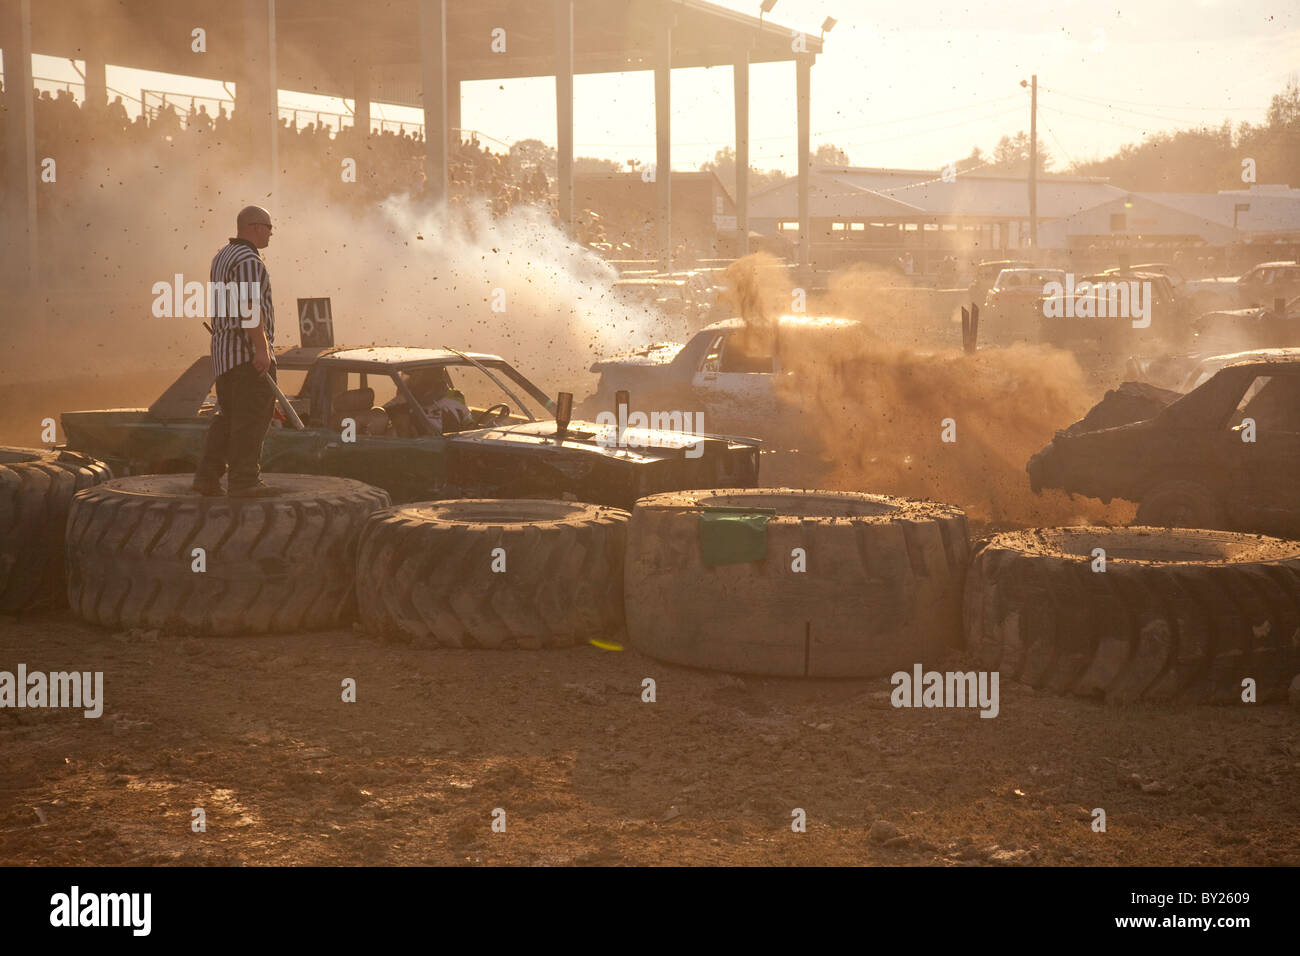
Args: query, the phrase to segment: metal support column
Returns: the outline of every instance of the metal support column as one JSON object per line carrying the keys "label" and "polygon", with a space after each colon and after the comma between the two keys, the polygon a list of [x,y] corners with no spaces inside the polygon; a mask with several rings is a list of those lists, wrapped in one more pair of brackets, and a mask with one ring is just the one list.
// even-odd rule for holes
{"label": "metal support column", "polygon": [[[106,62],[98,47],[87,51],[85,57],[85,106],[91,110],[92,115],[102,115],[108,103],[106,77]],[[91,38],[93,44],[99,38]]]}
{"label": "metal support column", "polygon": [[4,253],[0,268],[6,283],[16,286],[34,286],[39,279],[36,201],[36,161],[35,150],[30,0],[6,0],[0,3],[0,46],[4,51],[5,83],[5,136],[6,148],[3,235],[0,239]]}
{"label": "metal support column", "polygon": [[426,196],[431,201],[441,201],[447,196],[448,154],[446,16],[446,0],[419,0],[419,25],[422,87],[425,134],[425,158]]}
{"label": "metal support column", "polygon": [[812,264],[809,196],[811,159],[810,146],[810,70],[813,58],[811,54],[800,54],[796,60],[797,81],[798,165],[797,173],[799,246],[798,258],[802,274],[811,272]]}
{"label": "metal support column", "polygon": [[354,131],[361,136],[364,143],[364,137],[369,135],[371,124],[371,96],[370,69],[369,63],[360,60],[354,67],[353,85],[354,113]]}
{"label": "metal support column", "polygon": [[249,137],[248,148],[251,190],[246,200],[271,208],[273,218],[277,213],[273,206],[278,166],[278,81],[276,61],[276,23],[275,0],[244,0],[244,73],[238,85],[238,99],[236,111]]}
{"label": "metal support column", "polygon": [[462,103],[461,99],[462,81],[454,78],[448,81],[448,96],[447,115],[449,148],[454,152],[459,147],[462,124]]}
{"label": "metal support column", "polygon": [[557,213],[561,227],[572,237],[574,230],[573,166],[574,162],[574,57],[573,0],[554,0],[555,62],[557,136],[557,181],[556,185]]}
{"label": "metal support column", "polygon": [[736,221],[740,239],[738,253],[742,256],[749,253],[749,137],[749,53],[747,48],[738,53],[733,68],[734,115],[735,127],[735,189]]}
{"label": "metal support column", "polygon": [[671,190],[671,67],[673,15],[666,11],[658,23],[655,41],[654,70],[656,127],[656,158],[655,173],[657,208],[657,223],[659,268],[663,271],[672,271]]}

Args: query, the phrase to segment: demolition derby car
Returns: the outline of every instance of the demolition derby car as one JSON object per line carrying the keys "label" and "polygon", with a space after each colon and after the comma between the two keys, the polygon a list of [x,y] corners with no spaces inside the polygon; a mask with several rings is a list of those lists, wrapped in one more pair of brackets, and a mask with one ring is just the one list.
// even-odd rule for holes
{"label": "demolition derby car", "polygon": [[[277,419],[267,433],[262,461],[264,471],[330,475],[357,479],[386,490],[395,502],[455,498],[572,497],[580,501],[629,509],[637,498],[657,492],[709,487],[754,487],[758,481],[758,442],[717,436],[556,420],[556,402],[499,356],[444,348],[384,347],[350,348],[330,345],[276,349],[277,382],[305,426],[301,431]],[[211,359],[204,355],[148,408],[66,412],[61,416],[68,447],[106,461],[117,475],[194,472],[215,407]],[[413,386],[431,377],[461,394],[471,420],[450,427],[445,418],[436,422]]]}
{"label": "demolition derby car", "polygon": [[[1288,538],[1300,537],[1300,483],[1294,478],[1300,462],[1300,348],[1260,350],[1239,361],[1230,361],[1205,377],[1199,373],[1188,381],[1196,386],[1185,394],[1132,381],[1111,392],[1081,420],[1061,432],[1026,464],[1032,489],[1057,488],[1110,502],[1113,497],[1138,502],[1138,525],[1208,528],[1262,533]],[[1211,359],[1203,372],[1210,372],[1216,359]]]}
{"label": "demolition derby car", "polygon": [[838,339],[860,328],[860,323],[851,319],[786,314],[765,330],[751,330],[742,318],[733,318],[711,323],[684,343],[662,343],[597,361],[590,370],[601,375],[596,391],[580,407],[585,415],[610,407],[618,390],[627,390],[636,408],[684,408],[688,413],[701,414],[710,427],[762,436],[767,435],[778,409],[777,378],[788,371],[788,353],[796,349],[819,355],[836,356]]}

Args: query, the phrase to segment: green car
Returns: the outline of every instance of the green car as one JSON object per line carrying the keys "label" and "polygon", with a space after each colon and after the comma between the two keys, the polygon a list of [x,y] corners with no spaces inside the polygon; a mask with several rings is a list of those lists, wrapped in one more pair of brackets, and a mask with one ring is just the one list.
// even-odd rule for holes
{"label": "green car", "polygon": [[[384,489],[397,502],[453,498],[561,497],[629,509],[638,497],[658,492],[699,488],[756,486],[760,444],[753,440],[572,421],[560,435],[552,399],[499,356],[448,349],[320,346],[276,349],[277,381],[306,427],[300,431],[277,419],[268,431],[262,459],[263,471],[330,475],[354,478]],[[117,475],[195,471],[215,405],[211,359],[204,355],[148,408],[65,412],[61,417],[68,447],[106,461]],[[434,421],[427,396],[416,396],[417,384],[432,380],[448,385],[468,409],[469,419]]]}

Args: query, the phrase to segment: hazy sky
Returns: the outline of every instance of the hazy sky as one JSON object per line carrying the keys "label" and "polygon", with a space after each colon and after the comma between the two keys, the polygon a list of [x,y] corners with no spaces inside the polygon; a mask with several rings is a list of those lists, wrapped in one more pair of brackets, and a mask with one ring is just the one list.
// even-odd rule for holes
{"label": "hazy sky", "polygon": [[[1052,0],[1020,3],[992,0],[917,5],[849,0],[780,0],[768,20],[814,33],[828,14],[838,21],[812,71],[812,140],[842,146],[856,165],[936,168],[968,154],[973,145],[989,151],[1002,135],[1028,129],[1029,95],[1018,84],[1036,71],[1040,84],[1040,137],[1060,168],[1073,160],[1102,157],[1152,131],[1243,121],[1260,122],[1271,98],[1300,67],[1300,5],[1293,0],[1140,0],[1119,6],[1114,0]],[[654,161],[653,77],[651,72],[577,77],[575,138],[578,154]],[[674,168],[693,168],[733,141],[731,69],[675,71],[673,80]],[[463,125],[507,142],[531,137],[555,143],[554,80],[538,79],[463,84]],[[793,171],[795,147],[794,65],[780,64],[751,67],[751,153],[754,166]],[[109,67],[109,84],[137,96],[142,86],[222,96],[220,84],[171,78]],[[67,62],[38,56],[34,72],[59,79],[78,79]],[[314,106],[344,113],[341,101],[282,93],[281,106]],[[418,120],[419,111],[376,107],[375,115]],[[757,14],[758,0],[719,0],[726,7]]]}

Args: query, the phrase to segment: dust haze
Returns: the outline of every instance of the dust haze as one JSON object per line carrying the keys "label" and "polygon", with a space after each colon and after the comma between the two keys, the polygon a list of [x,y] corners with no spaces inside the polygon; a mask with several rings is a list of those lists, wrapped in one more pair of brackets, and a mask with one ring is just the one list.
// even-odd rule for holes
{"label": "dust haze", "polygon": [[561,231],[544,208],[521,205],[495,217],[484,200],[432,205],[395,195],[374,207],[302,199],[288,186],[270,198],[240,192],[243,173],[219,174],[178,154],[171,167],[123,150],[98,158],[91,168],[62,172],[42,241],[59,249],[35,293],[6,292],[0,299],[0,327],[6,332],[0,375],[7,388],[0,438],[33,444],[33,420],[81,407],[145,405],[210,345],[200,317],[154,317],[154,282],[207,282],[211,258],[234,233],[235,213],[249,202],[269,206],[275,229],[265,256],[274,292],[277,346],[297,345],[296,298],[331,297],[337,343],[348,345],[386,344],[467,349],[500,354],[551,394],[563,388],[583,395],[595,381],[587,370],[595,358],[663,334],[652,311],[622,307],[611,294],[616,270]]}
{"label": "dust haze", "polygon": [[[999,526],[1128,522],[1134,507],[1120,501],[1109,506],[1051,491],[1035,496],[1029,487],[1024,464],[1065,425],[1081,417],[1100,397],[1071,353],[1044,346],[1018,346],[967,353],[955,348],[922,349],[917,343],[937,336],[915,319],[896,277],[859,265],[834,276],[826,295],[808,302],[808,315],[829,315],[858,320],[862,325],[819,338],[788,336],[782,343],[778,396],[784,422],[796,423],[809,453],[797,458],[794,477],[806,486],[939,499],[960,505],[973,520]],[[751,331],[761,338],[769,337],[776,316],[788,311],[795,294],[785,271],[760,253],[734,263],[727,273]],[[943,441],[946,423],[954,441]]]}

